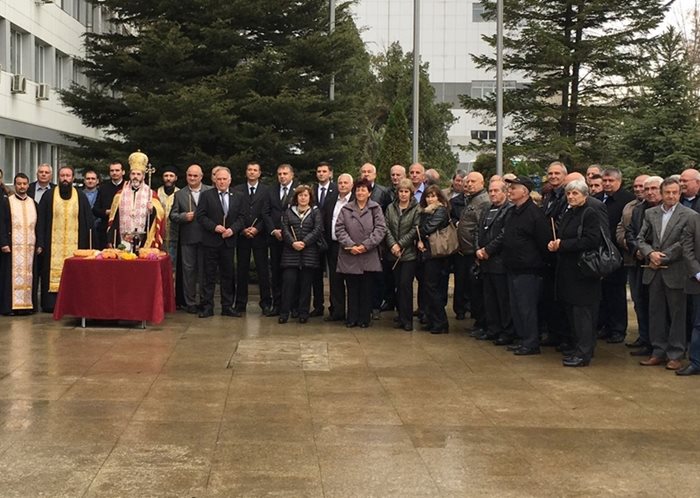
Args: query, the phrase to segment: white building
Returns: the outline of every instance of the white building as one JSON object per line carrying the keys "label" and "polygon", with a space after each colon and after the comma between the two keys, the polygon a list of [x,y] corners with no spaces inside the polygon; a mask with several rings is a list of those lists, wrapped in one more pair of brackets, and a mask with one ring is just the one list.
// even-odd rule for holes
{"label": "white building", "polygon": [[[492,54],[494,49],[481,39],[483,35],[496,35],[496,22],[487,22],[482,19],[483,7],[479,0],[420,0],[420,51],[422,63],[428,62],[431,82],[435,88],[438,100],[452,104],[452,112],[458,119],[448,133],[452,150],[459,155],[461,168],[468,167],[477,154],[462,151],[459,146],[468,144],[472,139],[484,139],[495,140],[496,131],[495,124],[487,124],[467,114],[460,106],[458,96],[468,94],[478,98],[495,90],[495,72],[488,72],[475,66],[470,54]],[[405,53],[413,50],[413,12],[414,0],[360,0],[354,9],[356,23],[360,29],[364,29],[362,36],[369,51],[375,53],[384,52],[392,42],[399,42]],[[516,81],[506,75],[505,88],[515,87]]]}
{"label": "white building", "polygon": [[62,147],[71,144],[65,135],[99,138],[98,131],[85,126],[61,104],[56,90],[69,87],[73,81],[85,82],[84,77],[73,63],[74,58],[84,56],[83,35],[87,30],[99,29],[103,26],[102,9],[82,0],[0,0],[0,167],[4,172],[6,183],[11,184],[15,173],[25,172],[33,181],[38,164],[46,162],[54,166],[62,164]]}

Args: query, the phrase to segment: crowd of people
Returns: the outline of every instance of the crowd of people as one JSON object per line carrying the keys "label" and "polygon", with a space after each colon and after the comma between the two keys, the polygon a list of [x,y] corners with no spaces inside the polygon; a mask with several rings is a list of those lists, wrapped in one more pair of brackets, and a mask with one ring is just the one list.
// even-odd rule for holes
{"label": "crowd of people", "polygon": [[[454,273],[453,310],[458,323],[469,313],[474,322],[469,334],[477,340],[490,341],[520,356],[538,355],[545,345],[562,352],[564,367],[589,366],[598,340],[623,344],[628,333],[627,294],[628,285],[638,323],[638,338],[626,344],[643,366],[662,365],[680,375],[700,375],[700,172],[690,168],[670,178],[642,175],[634,179],[632,192],[623,188],[619,169],[590,166],[585,174],[569,172],[561,162],[551,162],[540,193],[530,177],[508,174],[485,179],[479,172],[456,171],[447,190],[439,188],[439,174],[418,163],[390,168],[391,186],[379,185],[375,165],[365,163],[356,178],[346,173],[334,178],[332,164],[318,163],[314,185],[300,185],[290,164],[279,165],[274,185],[261,183],[261,165],[251,161],[245,168],[245,182],[232,187],[231,171],[223,165],[212,169],[210,186],[204,183],[204,169],[195,163],[186,169],[186,186],[178,189],[176,170],[161,171],[162,186],[154,191],[146,180],[149,158],[139,152],[130,155],[128,180],[121,162],[109,164],[109,180],[101,183],[95,170],[83,171],[83,188],[74,187],[75,171],[67,165],[57,169],[58,185],[51,183],[53,172],[50,164],[39,165],[35,182],[20,172],[13,178],[13,193],[3,185],[0,206],[0,312],[7,315],[53,310],[64,260],[79,249],[158,247],[167,252],[175,263],[178,305],[203,319],[213,316],[215,289],[219,284],[221,315],[240,318],[248,309],[248,283],[258,282],[261,313],[285,325],[292,318],[303,324],[313,317],[366,329],[383,312],[395,310],[395,328],[412,332],[416,318],[425,330],[435,334],[448,333],[448,281]],[[586,270],[581,258],[611,244],[624,255],[624,263],[603,277]],[[452,233],[455,247],[444,252]],[[328,302],[324,290],[324,273],[328,278]],[[414,280],[417,284],[417,308],[414,304]],[[687,351],[691,362],[681,364]]]}

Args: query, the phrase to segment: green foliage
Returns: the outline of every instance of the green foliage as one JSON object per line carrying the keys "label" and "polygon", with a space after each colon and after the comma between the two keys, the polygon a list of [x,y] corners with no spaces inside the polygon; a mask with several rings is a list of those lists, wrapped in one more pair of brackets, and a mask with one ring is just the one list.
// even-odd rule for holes
{"label": "green foliage", "polygon": [[[208,167],[221,162],[240,172],[248,160],[258,160],[267,174],[274,174],[277,164],[287,161],[302,171],[314,169],[317,162],[328,159],[339,168],[360,163],[360,137],[365,128],[369,102],[364,97],[365,89],[374,85],[369,67],[369,58],[352,19],[347,2],[337,6],[335,33],[329,35],[327,0],[255,0],[163,0],[148,2],[137,0],[105,0],[101,3],[115,13],[112,33],[86,35],[87,58],[81,63],[91,83],[89,87],[74,86],[62,93],[63,102],[88,125],[103,130],[107,139],[100,142],[77,140],[76,157],[92,162],[123,158],[138,147],[148,154],[156,168],[171,164],[182,171],[194,161]],[[335,101],[328,100],[332,75],[335,79]]]}
{"label": "green foliage", "polygon": [[[654,40],[650,34],[662,21],[669,2],[665,0],[592,0],[573,2],[569,0],[510,0],[504,3],[505,45],[504,66],[506,73],[521,74],[529,83],[504,93],[504,110],[511,119],[513,135],[507,142],[514,154],[542,164],[557,158],[572,167],[605,160],[601,146],[601,132],[609,122],[618,120],[624,111],[618,105],[616,95],[621,89],[637,84],[632,78],[646,56],[641,49]],[[463,107],[475,115],[492,116],[495,111],[495,94],[485,99],[475,99],[468,96],[461,96]],[[494,70],[496,61],[492,55],[476,55],[472,57],[478,67]],[[487,16],[495,18],[495,2],[487,0]],[[495,36],[484,38],[495,48]]]}
{"label": "green foliage", "polygon": [[410,163],[412,150],[408,124],[403,104],[397,101],[394,105],[389,115],[382,140],[377,162],[378,174],[380,178],[389,178],[391,166],[395,164],[406,165]]}

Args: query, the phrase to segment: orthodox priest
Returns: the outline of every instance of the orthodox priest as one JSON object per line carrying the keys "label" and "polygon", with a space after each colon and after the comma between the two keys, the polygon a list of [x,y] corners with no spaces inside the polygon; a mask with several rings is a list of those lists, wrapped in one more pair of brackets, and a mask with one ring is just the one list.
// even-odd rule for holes
{"label": "orthodox priest", "polygon": [[134,234],[145,234],[145,244],[142,240],[137,244],[141,247],[156,248],[163,248],[163,240],[165,211],[155,191],[144,181],[148,170],[148,157],[139,151],[131,154],[128,161],[130,167],[129,180],[115,196],[111,208],[108,223],[108,246],[124,244],[128,249],[135,242]]}
{"label": "orthodox priest", "polygon": [[41,261],[41,309],[45,312],[53,312],[65,259],[72,256],[76,249],[88,249],[90,244],[90,231],[94,224],[94,218],[87,197],[73,186],[74,170],[69,166],[63,166],[58,170],[59,186],[44,193],[39,204],[36,237],[36,252]]}
{"label": "orthodox priest", "polygon": [[27,194],[29,187],[29,178],[23,173],[18,173],[14,179],[15,194],[0,198],[0,313],[7,315],[34,313],[36,299],[34,283],[37,206]]}
{"label": "orthodox priest", "polygon": [[178,238],[178,226],[171,224],[169,217],[175,198],[175,193],[180,190],[176,185],[178,177],[175,169],[171,167],[166,167],[162,175],[163,185],[157,189],[158,198],[163,206],[165,214],[164,229],[164,248],[171,257],[174,266],[174,270],[176,269]]}

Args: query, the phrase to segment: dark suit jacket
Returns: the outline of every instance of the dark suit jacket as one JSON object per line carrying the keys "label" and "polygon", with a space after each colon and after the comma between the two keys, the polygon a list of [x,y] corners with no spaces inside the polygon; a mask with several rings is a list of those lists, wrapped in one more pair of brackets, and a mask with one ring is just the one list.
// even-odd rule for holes
{"label": "dark suit jacket", "polygon": [[672,289],[683,289],[686,283],[687,273],[682,251],[681,240],[683,233],[691,219],[698,216],[694,211],[678,203],[667,224],[662,239],[661,235],[662,221],[662,204],[649,209],[644,214],[644,221],[638,237],[638,249],[646,259],[652,251],[660,251],[666,254],[662,264],[669,268],[656,270],[649,268],[644,269],[643,278],[643,283],[648,286],[656,275],[660,274],[666,286]]}
{"label": "dark suit jacket", "polygon": [[108,217],[106,211],[110,209],[113,200],[116,194],[124,186],[125,182],[124,180],[119,186],[115,186],[111,180],[111,179],[100,184],[96,201],[92,209],[95,217],[102,220],[102,226],[106,228]]}
{"label": "dark suit jacket", "polygon": [[[212,188],[200,194],[200,200],[197,206],[196,217],[203,229],[202,234],[202,244],[206,247],[219,247],[223,245],[227,247],[235,247],[236,239],[238,234],[244,227],[244,219],[245,211],[244,200],[240,194],[229,191],[229,204],[228,213],[225,219],[222,205],[216,188]],[[231,228],[234,232],[234,236],[225,239],[219,234],[215,232],[216,225],[223,225],[227,228]]]}
{"label": "dark suit jacket", "polygon": [[[314,183],[312,188],[313,188],[314,201],[320,210],[323,206],[320,205],[319,183]],[[331,193],[337,193],[337,185],[331,181],[328,185],[326,192],[326,201]]]}
{"label": "dark suit jacket", "polygon": [[682,237],[681,242],[684,262],[686,267],[687,277],[685,281],[685,292],[689,294],[700,294],[700,282],[697,281],[696,276],[700,271],[700,216],[696,216],[689,219]]}
{"label": "dark suit jacket", "polygon": [[[29,184],[29,189],[28,187],[27,195],[33,199],[35,198],[36,188],[38,182],[34,181]],[[54,183],[50,182],[50,189],[54,189],[57,185]]]}
{"label": "dark suit jacket", "polygon": [[608,214],[610,238],[616,243],[616,234],[617,226],[621,219],[624,206],[636,198],[634,194],[622,188],[621,187],[618,191],[608,196],[607,200],[603,201],[604,197],[604,192],[595,195],[594,197],[604,203],[607,209]]}
{"label": "dark suit jacket", "polygon": [[295,189],[299,184],[294,180],[289,186],[289,190],[285,199],[280,199],[280,191],[281,187],[279,183],[275,183],[269,188],[270,204],[270,216],[272,223],[272,227],[268,230],[268,234],[276,229],[281,229],[281,219],[283,214],[289,206]]}
{"label": "dark suit jacket", "polygon": [[[197,204],[192,195],[189,187],[187,186],[176,192],[171,210],[169,216],[170,220],[175,226],[179,227],[179,242],[184,245],[197,244],[201,242],[203,229],[196,217],[190,222],[187,222],[185,218],[187,213],[191,210],[196,212]],[[203,193],[213,188],[202,183],[200,193],[200,201]]]}
{"label": "dark suit jacket", "polygon": [[[321,209],[322,221],[324,230],[323,231],[325,238],[328,243],[332,242],[331,233],[332,221],[333,213],[339,194],[337,190],[333,192],[332,196],[327,197],[325,205]],[[352,201],[354,198],[351,192],[349,200]]]}
{"label": "dark suit jacket", "polygon": [[377,202],[381,207],[384,212],[388,206],[391,202],[391,196],[387,187],[375,183],[372,191],[370,196],[370,200]]}
{"label": "dark suit jacket", "polygon": [[244,222],[244,228],[251,227],[254,223],[259,232],[253,239],[249,239],[242,235],[239,239],[239,243],[242,242],[250,243],[251,247],[258,248],[267,246],[267,236],[273,229],[273,223],[270,212],[270,204],[271,200],[269,190],[271,188],[258,182],[254,197],[250,195],[248,182],[233,187],[233,192],[240,194],[244,202],[245,209]]}

